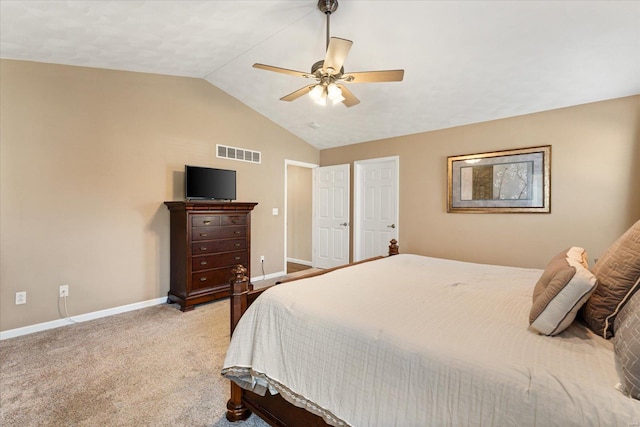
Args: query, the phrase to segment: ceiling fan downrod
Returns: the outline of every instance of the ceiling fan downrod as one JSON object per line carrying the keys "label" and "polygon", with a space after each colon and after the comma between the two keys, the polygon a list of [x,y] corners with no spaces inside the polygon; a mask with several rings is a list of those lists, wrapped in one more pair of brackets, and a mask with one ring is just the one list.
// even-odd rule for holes
{"label": "ceiling fan downrod", "polygon": [[328,50],[330,39],[330,15],[336,11],[338,7],[338,0],[319,0],[317,4],[318,9],[326,15],[326,22],[327,20],[326,29],[326,49]]}

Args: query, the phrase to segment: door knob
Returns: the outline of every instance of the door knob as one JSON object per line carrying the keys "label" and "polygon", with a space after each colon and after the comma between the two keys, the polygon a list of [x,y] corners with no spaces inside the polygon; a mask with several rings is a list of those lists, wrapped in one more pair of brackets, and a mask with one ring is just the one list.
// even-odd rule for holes
{"label": "door knob", "polygon": [[392,225],[387,225],[388,228],[392,228],[394,229],[396,228],[395,224],[390,224]]}
{"label": "door knob", "polygon": [[344,226],[348,226],[348,222],[343,223],[339,224],[339,225]]}

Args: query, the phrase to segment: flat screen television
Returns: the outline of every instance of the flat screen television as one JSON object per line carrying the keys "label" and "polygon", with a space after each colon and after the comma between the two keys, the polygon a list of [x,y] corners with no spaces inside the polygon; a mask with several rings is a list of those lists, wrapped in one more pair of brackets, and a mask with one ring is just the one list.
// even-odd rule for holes
{"label": "flat screen television", "polygon": [[236,170],[229,170],[185,165],[185,196],[187,200],[199,199],[200,200],[236,200]]}

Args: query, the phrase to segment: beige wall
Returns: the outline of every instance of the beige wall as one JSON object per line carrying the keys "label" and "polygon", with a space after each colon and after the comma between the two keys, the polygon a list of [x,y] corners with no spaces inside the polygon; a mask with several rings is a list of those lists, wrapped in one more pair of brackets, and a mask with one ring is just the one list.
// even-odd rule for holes
{"label": "beige wall", "polygon": [[[571,245],[586,247],[592,262],[621,234],[640,217],[640,96],[636,96],[494,121],[377,141],[321,151],[321,166],[325,166],[393,155],[400,155],[400,212],[399,237],[400,251],[477,262],[532,267],[544,267],[551,256]],[[447,172],[447,156],[477,153],[541,145],[552,145],[551,214],[446,214]]]}
{"label": "beige wall", "polygon": [[287,171],[288,190],[287,203],[287,257],[302,261],[312,262],[312,169],[304,167],[289,165]]}
{"label": "beige wall", "polygon": [[[58,285],[70,284],[69,311],[75,315],[163,297],[169,289],[168,212],[162,201],[183,199],[183,164],[219,167],[238,170],[238,200],[259,202],[252,216],[252,274],[259,277],[259,254],[266,254],[265,274],[281,271],[284,260],[284,215],[271,216],[271,208],[284,209],[284,159],[329,165],[392,155],[400,155],[400,251],[481,262],[542,267],[550,256],[570,245],[585,246],[593,258],[599,256],[613,240],[640,216],[640,96],[626,98],[322,151],[320,152],[203,80],[5,60],[0,61],[0,331],[58,319]],[[446,156],[548,144],[552,146],[552,214],[446,214]],[[259,165],[215,158],[215,143],[262,151],[263,163]],[[14,305],[16,291],[28,291],[27,305]]]}
{"label": "beige wall", "polygon": [[[185,163],[238,170],[238,201],[259,202],[252,215],[252,275],[259,276],[259,254],[270,254],[265,264],[266,274],[281,271],[284,263],[284,215],[272,216],[272,208],[284,209],[284,158],[318,164],[320,152],[204,80],[7,60],[0,61],[1,142],[0,163],[0,331],[58,319],[58,285],[70,285],[69,310],[72,316],[166,296],[169,286],[169,214],[162,201],[183,199],[183,171]],[[262,165],[215,158],[215,143],[262,151]],[[14,305],[16,291],[27,291],[27,305]]]}

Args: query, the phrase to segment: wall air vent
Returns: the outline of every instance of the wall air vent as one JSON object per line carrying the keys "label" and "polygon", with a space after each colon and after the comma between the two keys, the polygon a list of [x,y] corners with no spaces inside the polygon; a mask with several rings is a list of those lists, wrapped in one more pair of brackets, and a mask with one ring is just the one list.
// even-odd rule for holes
{"label": "wall air vent", "polygon": [[254,163],[261,163],[261,152],[234,147],[216,144],[217,157]]}

